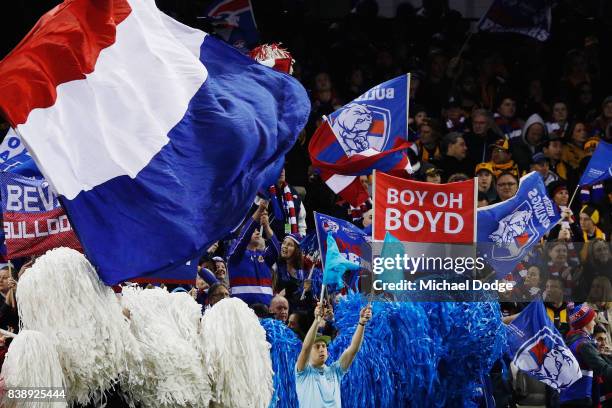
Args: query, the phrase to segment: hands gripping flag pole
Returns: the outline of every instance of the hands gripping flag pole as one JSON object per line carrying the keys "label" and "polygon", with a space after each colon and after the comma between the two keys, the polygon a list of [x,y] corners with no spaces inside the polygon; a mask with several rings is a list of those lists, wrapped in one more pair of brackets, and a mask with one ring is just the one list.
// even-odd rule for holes
{"label": "hands gripping flag pole", "polygon": [[[337,283],[339,288],[344,287],[344,282],[341,277],[347,270],[356,271],[360,269],[365,260],[369,260],[371,252],[370,244],[367,241],[367,234],[347,221],[315,212],[315,225],[322,264],[324,270],[323,275],[322,290],[320,298],[323,299],[325,289],[327,284]],[[336,253],[349,264],[356,266],[356,269],[345,269],[340,273],[339,278],[334,274],[336,270],[336,263],[340,260],[336,257]],[[328,268],[329,259],[332,259],[332,269]],[[330,246],[330,233],[332,237],[333,245]],[[341,254],[338,245],[342,247],[343,254]],[[330,249],[335,252],[328,256]],[[353,290],[359,290],[356,286]],[[328,274],[331,270],[332,275]]]}
{"label": "hands gripping flag pole", "polygon": [[198,256],[213,242],[222,238],[243,219],[257,191],[277,181],[285,156],[308,119],[310,103],[303,87],[293,78],[262,65],[203,32],[181,24],[159,11],[152,0],[117,0],[109,1],[71,0],[61,4],[43,16],[21,43],[0,63],[0,112],[18,132],[43,175],[59,196],[86,254],[105,283],[114,284],[134,277],[171,270]]}

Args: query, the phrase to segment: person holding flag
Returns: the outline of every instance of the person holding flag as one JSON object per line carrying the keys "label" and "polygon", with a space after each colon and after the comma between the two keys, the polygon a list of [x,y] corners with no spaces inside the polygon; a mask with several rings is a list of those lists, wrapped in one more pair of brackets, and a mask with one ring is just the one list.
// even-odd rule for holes
{"label": "person holding flag", "polygon": [[342,408],[340,385],[342,378],[346,373],[362,345],[366,325],[373,315],[370,304],[360,310],[359,320],[349,347],[343,352],[338,361],[329,366],[325,364],[328,358],[328,345],[331,340],[329,336],[317,336],[317,329],[324,316],[324,309],[321,303],[315,308],[315,318],[305,338],[295,366],[296,389],[300,408]]}
{"label": "person holding flag", "polygon": [[593,376],[602,376],[605,382],[612,382],[612,364],[606,360],[602,358],[592,337],[595,325],[596,312],[585,304],[579,304],[574,307],[570,313],[569,317],[571,328],[566,337],[566,342],[579,363],[582,373],[582,377],[560,393],[561,408],[567,408],[594,407],[593,401],[599,401],[600,385],[593,380]]}

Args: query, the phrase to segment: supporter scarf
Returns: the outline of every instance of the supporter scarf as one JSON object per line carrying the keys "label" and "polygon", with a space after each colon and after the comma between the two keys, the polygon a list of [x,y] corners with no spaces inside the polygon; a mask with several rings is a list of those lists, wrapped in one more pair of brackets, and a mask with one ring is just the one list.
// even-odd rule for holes
{"label": "supporter scarf", "polygon": [[[293,235],[299,233],[297,222],[297,213],[293,196],[289,186],[285,181],[280,185],[283,190],[283,202],[285,210],[290,227],[290,231]],[[277,192],[276,190],[276,186],[273,185],[268,189],[272,196],[276,196]]]}

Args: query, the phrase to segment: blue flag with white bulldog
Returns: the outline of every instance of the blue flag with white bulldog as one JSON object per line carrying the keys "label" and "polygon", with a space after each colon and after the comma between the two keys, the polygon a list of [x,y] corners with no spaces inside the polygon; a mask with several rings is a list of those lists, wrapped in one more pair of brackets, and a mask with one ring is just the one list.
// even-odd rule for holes
{"label": "blue flag with white bulldog", "polygon": [[330,114],[327,119],[316,131],[308,145],[313,167],[336,174],[349,175],[371,174],[375,168],[382,171],[403,170],[411,170],[405,151],[411,145],[407,142],[408,126],[408,91],[410,74],[404,74],[374,87],[341,108]]}
{"label": "blue flag with white bulldog", "polygon": [[600,141],[587,166],[580,180],[579,185],[582,186],[602,182],[607,179],[612,178],[612,144]]}
{"label": "blue flag with white bulldog", "polygon": [[514,365],[531,376],[557,390],[565,389],[582,377],[580,366],[576,359],[565,343],[562,337],[546,313],[544,306],[540,299],[529,304],[511,324],[507,326],[507,339]]}
{"label": "blue flag with white bulldog", "polygon": [[555,226],[560,219],[560,214],[556,206],[547,194],[545,184],[537,172],[532,172],[521,178],[518,190],[514,197],[503,202],[489,206],[477,209],[477,237],[479,253],[496,272],[498,277],[510,273],[515,267],[528,253],[533,246],[549,231]]}

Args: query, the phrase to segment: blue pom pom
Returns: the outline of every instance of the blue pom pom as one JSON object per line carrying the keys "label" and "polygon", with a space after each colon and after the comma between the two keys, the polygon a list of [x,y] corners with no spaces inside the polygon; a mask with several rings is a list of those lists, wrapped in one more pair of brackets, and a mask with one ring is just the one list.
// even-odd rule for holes
{"label": "blue pom pom", "polygon": [[[493,365],[502,355],[506,342],[498,302],[470,302],[458,303],[448,302],[428,303],[406,302],[374,302],[372,306],[373,316],[366,330],[362,347],[342,382],[342,396],[343,406],[360,408],[408,406],[415,407],[466,407],[477,406],[476,400],[482,396],[480,379],[490,371]],[[359,318],[359,311],[368,302],[361,294],[354,294],[345,298],[337,305],[335,313],[339,334],[330,345],[330,361],[336,360],[349,345]]]}
{"label": "blue pom pom", "polygon": [[260,321],[266,332],[267,341],[271,344],[271,354],[272,366],[274,373],[273,381],[274,393],[270,404],[270,408],[298,408],[298,403],[296,391],[294,370],[298,355],[301,349],[301,342],[294,332],[286,326],[283,322],[273,319],[263,319]]}

